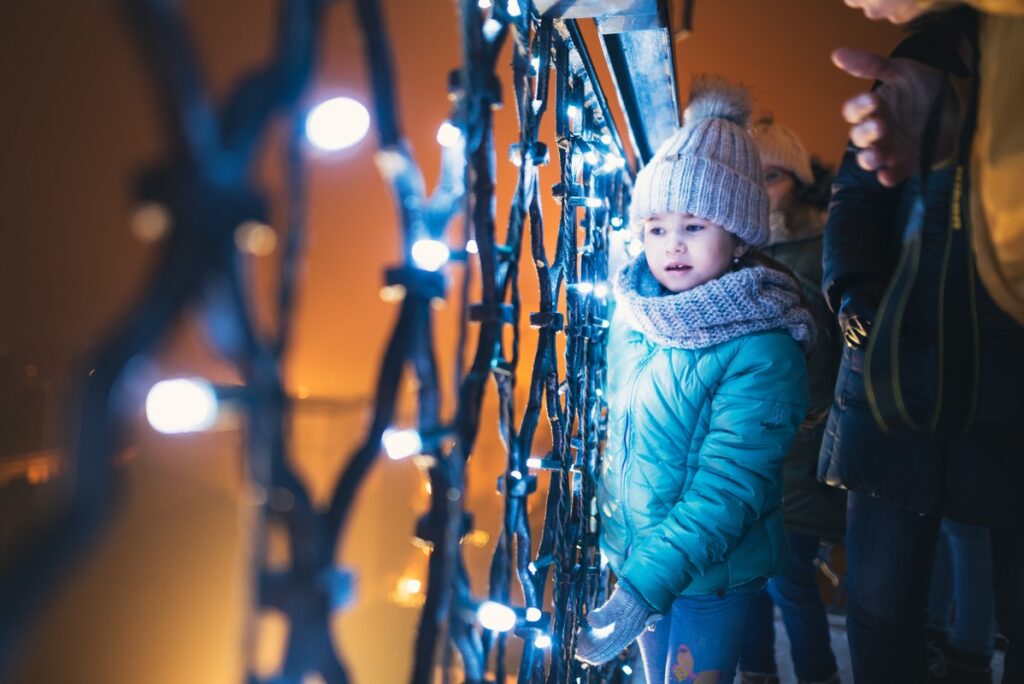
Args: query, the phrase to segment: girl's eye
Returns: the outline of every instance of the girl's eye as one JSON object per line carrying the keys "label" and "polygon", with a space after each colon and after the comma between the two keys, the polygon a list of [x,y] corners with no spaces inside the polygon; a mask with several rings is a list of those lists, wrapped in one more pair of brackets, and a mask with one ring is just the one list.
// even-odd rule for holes
{"label": "girl's eye", "polygon": [[692,233],[698,232],[704,229],[704,226],[701,224],[692,223],[686,225],[686,231]]}
{"label": "girl's eye", "polygon": [[663,227],[659,226],[653,226],[648,229],[648,232],[652,235],[658,236],[663,235],[665,231]]}

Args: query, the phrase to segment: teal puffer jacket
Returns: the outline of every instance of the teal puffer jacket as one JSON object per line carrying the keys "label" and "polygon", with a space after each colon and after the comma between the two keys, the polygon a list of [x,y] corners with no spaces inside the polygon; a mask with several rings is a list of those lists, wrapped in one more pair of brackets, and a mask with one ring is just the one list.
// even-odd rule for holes
{"label": "teal puffer jacket", "polygon": [[640,593],[655,610],[665,613],[678,595],[705,595],[776,574],[784,557],[785,542],[781,504],[783,458],[806,412],[808,397],[805,358],[796,341],[782,329],[756,332],[702,349],[691,350],[659,346],[631,327],[621,310],[613,318],[609,350],[609,430],[598,493],[602,527],[600,545],[614,572]]}

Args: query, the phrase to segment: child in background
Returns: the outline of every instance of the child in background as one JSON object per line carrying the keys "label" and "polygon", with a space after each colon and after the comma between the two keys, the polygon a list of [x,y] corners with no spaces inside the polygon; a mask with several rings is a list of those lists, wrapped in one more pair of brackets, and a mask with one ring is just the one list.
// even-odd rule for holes
{"label": "child in background", "polygon": [[836,322],[821,292],[823,234],[831,175],[819,165],[817,174],[799,137],[789,128],[765,118],[752,130],[761,158],[770,205],[770,243],[760,251],[790,268],[797,277],[817,324],[817,340],[808,360],[810,409],[784,460],[784,520],[790,549],[787,563],[752,603],[740,661],[741,684],[780,684],[775,656],[774,607],[778,605],[789,639],[793,668],[800,684],[839,684],[837,662],[831,649],[829,622],[817,579],[819,573],[816,564],[821,543],[841,543],[845,530],[846,495],[843,490],[832,488],[817,480],[817,462],[836,379],[842,349]]}
{"label": "child in background", "polygon": [[629,216],[643,243],[643,253],[617,273],[609,355],[609,434],[599,488],[602,551],[619,581],[608,602],[588,616],[589,628],[578,633],[577,658],[592,665],[609,661],[638,637],[648,682],[732,682],[751,599],[778,570],[787,552],[781,506],[783,457],[806,413],[808,394],[804,353],[814,343],[814,320],[802,304],[798,283],[747,248],[767,243],[769,235],[768,203],[758,151],[747,129],[750,111],[747,91],[712,78],[695,82],[683,124],[637,177]]}

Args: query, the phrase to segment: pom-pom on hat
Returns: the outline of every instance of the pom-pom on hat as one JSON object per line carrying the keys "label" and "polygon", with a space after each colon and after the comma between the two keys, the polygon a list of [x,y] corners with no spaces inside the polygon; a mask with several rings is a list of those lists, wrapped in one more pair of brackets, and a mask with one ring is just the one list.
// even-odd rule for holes
{"label": "pom-pom on hat", "polygon": [[718,224],[752,246],[766,245],[769,235],[769,201],[764,188],[762,167],[756,144],[747,129],[751,111],[749,94],[746,89],[715,77],[696,77],[691,88],[689,104],[684,113],[684,125],[660,146],[650,163],[639,172],[633,189],[629,222],[637,229],[647,217],[668,212],[687,213]]}

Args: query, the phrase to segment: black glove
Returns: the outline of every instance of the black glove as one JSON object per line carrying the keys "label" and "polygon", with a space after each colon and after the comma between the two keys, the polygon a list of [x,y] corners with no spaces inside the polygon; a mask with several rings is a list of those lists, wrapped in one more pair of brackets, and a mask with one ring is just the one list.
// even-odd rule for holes
{"label": "black glove", "polygon": [[588,617],[589,629],[581,628],[577,634],[576,659],[593,666],[604,664],[613,659],[626,648],[648,627],[660,620],[662,616],[652,610],[634,590],[620,580],[611,596],[604,605],[590,613]]}
{"label": "black glove", "polygon": [[874,298],[862,292],[855,290],[851,290],[843,295],[837,313],[837,320],[847,345],[852,349],[859,350],[866,348],[876,309]]}

